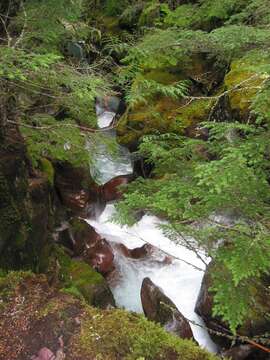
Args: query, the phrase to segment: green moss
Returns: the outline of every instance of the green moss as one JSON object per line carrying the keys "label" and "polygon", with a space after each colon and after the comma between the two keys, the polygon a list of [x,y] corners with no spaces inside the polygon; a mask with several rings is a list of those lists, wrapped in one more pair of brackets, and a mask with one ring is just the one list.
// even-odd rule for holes
{"label": "green moss", "polygon": [[155,101],[150,102],[146,105],[140,105],[133,109],[126,112],[119,121],[117,128],[118,141],[122,144],[130,147],[135,146],[142,136],[157,132],[161,133],[170,132],[181,134],[189,127],[195,127],[199,122],[207,120],[207,118],[214,100],[208,99],[195,100],[190,103],[174,100],[164,97],[162,97]]}
{"label": "green moss", "polygon": [[[0,168],[0,220],[1,218],[0,226],[0,266],[7,268],[14,268],[17,261],[19,261],[18,257],[14,256],[15,253],[24,246],[27,238],[26,215],[22,213],[24,208],[23,200],[24,196],[24,186],[22,190],[20,186],[12,188],[14,181],[2,174]],[[1,253],[4,248],[6,250]]]}
{"label": "green moss", "polygon": [[33,275],[30,271],[14,271],[6,272],[0,269],[0,310],[7,305],[10,298],[13,294],[15,290],[16,287],[25,279]]}
{"label": "green moss", "polygon": [[75,233],[77,232],[81,232],[87,229],[88,229],[89,225],[83,220],[77,218],[73,218],[70,222],[70,225],[72,229]]}
{"label": "green moss", "polygon": [[179,108],[176,110],[175,125],[176,129],[179,131],[182,129],[186,128],[188,126],[196,126],[199,122],[204,121],[206,121],[210,111],[213,105],[213,100],[206,98],[202,99],[198,99],[193,101],[187,105]]}
{"label": "green moss", "polygon": [[[28,338],[35,338],[38,349],[44,346],[44,338],[35,336],[38,334],[46,334],[46,341],[56,349],[59,345],[57,340],[61,333],[65,346],[65,352],[70,359],[90,360],[94,359],[107,360],[143,360],[165,360],[169,359],[176,360],[218,360],[215,356],[199,348],[193,341],[183,340],[168,333],[160,326],[152,322],[147,321],[143,316],[118,309],[104,310],[94,308],[68,294],[64,294],[56,289],[48,286],[45,276],[18,272],[4,275],[4,282],[0,276],[0,294],[8,289],[7,307],[3,311],[21,310],[16,312],[16,317],[8,318],[0,307],[0,316],[2,320],[6,318],[5,325],[0,333],[2,339],[6,340],[1,342],[1,349],[3,354],[12,348],[15,357],[6,357],[13,358],[33,353],[32,343],[22,336],[25,331],[25,324],[28,324],[27,329]],[[18,298],[25,300],[18,303]],[[9,339],[9,334],[13,335]]]}
{"label": "green moss", "polygon": [[161,69],[149,70],[144,72],[143,78],[147,80],[153,80],[157,82],[165,85],[169,85],[184,79],[183,74],[176,68],[171,68],[167,69],[163,68]]}
{"label": "green moss", "polygon": [[129,360],[136,360],[140,358],[150,360],[165,359],[169,358],[183,360],[214,360],[216,357],[199,348],[193,341],[182,340],[168,333],[160,326],[148,321],[142,316],[137,315],[121,310],[117,310],[101,312],[88,306],[86,314],[82,323],[81,331],[74,339],[74,349],[79,355],[84,355],[86,359],[91,358],[91,355],[104,360],[124,359]]}
{"label": "green moss", "polygon": [[48,159],[44,158],[40,159],[40,166],[41,170],[47,177],[50,185],[53,186],[54,182],[54,168],[52,164]]}
{"label": "green moss", "polygon": [[232,62],[230,71],[225,78],[225,82],[226,89],[230,91],[228,94],[231,108],[238,117],[246,120],[250,113],[251,104],[259,90],[260,86],[265,79],[263,73],[263,69],[265,65],[269,64],[270,59],[269,54],[265,51],[252,51],[240,59],[235,60]]}
{"label": "green moss", "polygon": [[55,252],[55,256],[56,256],[60,265],[60,271],[59,276],[62,286],[64,292],[75,295],[79,298],[84,298],[89,304],[94,304],[95,302],[96,289],[101,286],[105,285],[105,280],[102,275],[95,271],[92,267],[85,263],[86,262],[71,259],[68,255],[67,256],[62,248],[58,247]]}

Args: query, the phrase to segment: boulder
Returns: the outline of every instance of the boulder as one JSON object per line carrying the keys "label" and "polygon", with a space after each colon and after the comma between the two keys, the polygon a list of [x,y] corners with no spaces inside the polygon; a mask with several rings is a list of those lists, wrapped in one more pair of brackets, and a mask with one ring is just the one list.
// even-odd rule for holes
{"label": "boulder", "polygon": [[245,121],[248,119],[252,121],[252,112],[251,105],[255,98],[259,90],[257,89],[262,85],[265,80],[264,75],[258,71],[256,73],[256,66],[259,67],[268,63],[270,59],[269,52],[262,50],[258,50],[247,53],[243,58],[234,60],[231,64],[230,70],[226,76],[224,82],[225,86],[228,91],[228,96],[233,118]]}
{"label": "boulder", "polygon": [[84,298],[88,304],[102,308],[115,307],[115,301],[111,291],[104,277],[83,260],[71,258],[62,247],[56,247],[54,255],[51,258],[51,272],[46,274],[51,284],[57,283],[58,287],[62,287],[65,293],[71,293],[81,298]]}
{"label": "boulder", "polygon": [[[270,309],[270,303],[269,298],[267,295],[267,289],[269,285],[270,278],[265,278],[255,284],[250,282],[250,287],[246,287],[247,295],[252,293],[253,298],[256,305],[249,313],[244,322],[237,330],[237,333],[242,336],[252,337],[261,335],[267,332],[270,327],[269,320],[265,314],[269,313]],[[229,333],[229,326],[218,316],[213,316],[214,293],[210,291],[212,284],[212,274],[216,271],[220,272],[225,270],[216,265],[213,261],[207,267],[196,303],[195,312],[202,317],[207,327],[217,332]],[[231,346],[231,341],[225,337],[215,335],[214,333],[210,333],[210,335],[217,344],[228,350]]]}
{"label": "boulder", "polygon": [[192,331],[188,321],[186,319],[177,308],[173,302],[164,294],[163,290],[154,284],[149,278],[144,278],[141,289],[141,299],[144,312],[145,316],[150,320],[161,324],[167,331],[185,339],[194,339]]}
{"label": "boulder", "polygon": [[114,258],[113,250],[109,243],[98,234],[92,226],[82,219],[74,218],[70,223],[70,229],[69,229],[72,241],[75,254],[83,258],[85,262],[86,262],[102,274],[106,274],[113,270],[114,266],[113,262]]}
{"label": "boulder", "polygon": [[130,249],[128,248],[123,244],[115,244],[116,249],[117,249],[125,256],[134,259],[143,259],[148,258],[148,261],[152,263],[156,263],[168,265],[172,263],[173,258],[171,256],[167,255],[153,245],[147,243],[142,246],[137,248]]}
{"label": "boulder", "polygon": [[242,345],[236,346],[226,351],[222,352],[223,353],[221,355],[225,358],[233,360],[243,360],[247,359],[249,355],[253,352],[254,348],[250,345],[246,344],[247,345]]}
{"label": "boulder", "polygon": [[124,185],[125,186],[133,179],[133,175],[121,175],[112,179],[102,186],[99,189],[101,201],[105,202],[105,203],[113,201],[118,200],[122,197],[124,189]]}
{"label": "boulder", "polygon": [[97,192],[97,186],[91,177],[89,172],[84,168],[76,168],[69,163],[65,162],[66,163],[59,163],[55,164],[55,186],[63,205],[69,209],[71,213],[76,215],[86,217],[90,215],[93,211],[94,205],[98,197]]}
{"label": "boulder", "polygon": [[192,137],[196,137],[197,133],[196,129],[199,123],[208,118],[213,105],[213,101],[207,98],[198,100],[192,102],[185,100],[177,100],[163,96],[158,98],[149,100],[146,105],[144,104],[137,104],[132,108],[128,108],[126,112],[120,117],[116,127],[118,140],[120,144],[127,147],[132,151],[136,150],[139,142],[142,137],[146,135],[153,134],[157,131],[161,133],[173,132],[178,134]]}
{"label": "boulder", "polygon": [[56,359],[54,354],[53,354],[51,350],[45,347],[40,350],[39,351],[37,356],[35,356],[31,357],[31,360],[54,360]]}
{"label": "boulder", "polygon": [[139,259],[144,258],[148,256],[153,252],[154,248],[155,247],[150,244],[145,244],[142,246],[137,248],[131,249],[127,248],[124,244],[117,244],[117,248],[127,257],[129,257],[135,259]]}

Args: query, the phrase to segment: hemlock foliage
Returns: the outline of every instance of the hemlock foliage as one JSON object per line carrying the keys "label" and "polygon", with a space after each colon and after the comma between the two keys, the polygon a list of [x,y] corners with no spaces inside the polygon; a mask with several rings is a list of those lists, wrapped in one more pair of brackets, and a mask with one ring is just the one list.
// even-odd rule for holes
{"label": "hemlock foliage", "polygon": [[[182,94],[187,103],[179,102],[179,107],[189,106],[189,101],[194,104],[201,98],[212,98],[214,102],[210,115],[202,120],[201,126],[208,132],[207,140],[176,133],[159,133],[155,129],[140,139],[138,146],[138,154],[154,167],[150,179],[139,178],[129,186],[129,190],[118,205],[117,222],[133,224],[142,210],[159,215],[168,220],[168,224],[162,228],[171,239],[191,248],[195,246],[186,240],[191,236],[196,239],[196,250],[203,249],[216,263],[220,271],[215,277],[212,289],[215,295],[214,314],[222,317],[234,331],[246,320],[251,308],[261,307],[254,300],[252,284],[260,282],[263,276],[269,274],[270,264],[270,188],[269,97],[270,71],[269,46],[270,37],[267,1],[219,1],[203,0],[198,2],[176,6],[169,3],[161,5],[164,16],[156,19],[155,26],[147,27],[135,46],[131,46],[123,60],[123,66],[120,72],[120,81],[129,88],[127,100],[130,107],[137,98],[136,90],[148,77],[161,71],[177,75],[181,81],[191,80],[202,81],[199,77],[194,78],[194,59],[202,58],[215,69],[225,76],[225,87],[221,80],[217,87],[208,89],[197,97],[193,95],[191,87],[189,92]],[[220,115],[221,100],[228,101],[231,106],[225,120]],[[150,84],[158,89],[164,83],[160,75],[158,79]],[[141,103],[153,100],[153,96],[142,93]]]}
{"label": "hemlock foliage", "polygon": [[94,134],[90,133],[87,128],[96,129],[95,99],[109,90],[106,79],[98,74],[84,62],[80,62],[72,57],[65,59],[65,48],[69,41],[83,40],[86,35],[81,21],[82,7],[81,1],[46,1],[38,2],[34,0],[21,4],[18,14],[6,22],[6,29],[7,41],[3,41],[0,47],[1,64],[0,65],[1,97],[9,102],[8,88],[12,96],[16,113],[13,119],[6,120],[17,122],[28,146],[28,151],[34,166],[38,166],[38,162],[41,157],[47,157],[54,160],[68,161],[77,166],[89,161],[89,154],[86,148],[87,138],[93,138]]}

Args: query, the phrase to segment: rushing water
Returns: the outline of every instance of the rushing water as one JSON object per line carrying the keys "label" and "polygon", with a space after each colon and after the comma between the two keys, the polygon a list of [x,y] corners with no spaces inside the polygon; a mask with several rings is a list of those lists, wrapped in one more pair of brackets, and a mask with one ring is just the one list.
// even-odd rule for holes
{"label": "rushing water", "polygon": [[[117,304],[119,306],[135,312],[142,312],[142,308],[140,296],[141,285],[144,278],[149,277],[154,283],[162,288],[164,292],[175,304],[184,316],[198,324],[203,325],[201,318],[195,314],[194,309],[203,276],[203,272],[196,269],[185,262],[192,264],[199,268],[204,268],[204,264],[197,258],[196,254],[179,245],[174,243],[164,236],[158,225],[162,222],[157,217],[146,215],[133,227],[122,227],[117,224],[111,222],[111,218],[115,210],[114,204],[109,204],[98,219],[91,219],[87,221],[96,228],[97,232],[106,238],[111,244],[114,249],[115,255],[115,263],[116,269],[114,278],[109,279],[109,283]],[[99,171],[102,175],[102,179],[107,181],[118,175],[130,173],[132,166],[126,149],[123,156],[122,148],[119,157],[115,158],[113,167],[109,156],[104,153],[102,159],[98,159],[97,164],[102,165]],[[121,243],[125,245],[130,249],[142,246],[146,241],[170,255],[175,259],[170,263],[163,262],[165,255],[162,251],[155,251],[152,256],[142,259],[132,259],[124,256],[118,249],[117,244]],[[191,324],[194,336],[200,345],[214,352],[217,350],[215,345],[211,340],[207,331],[198,326]],[[109,125],[113,117],[113,113],[108,112],[98,111],[99,127],[105,127]],[[186,260],[184,262],[178,259]]]}
{"label": "rushing water", "polygon": [[[115,142],[116,152],[112,155],[108,154],[108,151],[106,145],[100,143],[95,145],[90,151],[94,152],[95,162],[91,167],[91,174],[96,180],[99,184],[103,184],[111,179],[116,176],[126,174],[131,174],[133,171],[133,167],[131,162],[130,157],[129,151],[125,148],[121,146],[116,144],[115,135],[115,130],[109,128],[104,134],[111,142]],[[98,126],[101,128],[105,128],[109,127],[116,113],[101,110],[103,109],[97,106],[98,122]]]}

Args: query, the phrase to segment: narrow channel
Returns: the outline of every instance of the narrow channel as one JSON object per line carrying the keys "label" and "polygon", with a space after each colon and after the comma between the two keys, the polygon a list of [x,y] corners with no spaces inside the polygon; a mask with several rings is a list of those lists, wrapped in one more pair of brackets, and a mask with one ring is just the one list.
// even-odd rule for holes
{"label": "narrow channel", "polygon": [[[109,241],[114,250],[116,271],[107,280],[115,298],[117,306],[139,313],[143,312],[140,295],[141,286],[144,278],[148,277],[158,286],[162,288],[164,292],[174,303],[183,315],[198,325],[190,324],[195,338],[201,347],[205,348],[212,352],[216,352],[217,348],[210,338],[208,332],[202,327],[203,321],[194,311],[196,301],[204,273],[195,268],[204,269],[205,265],[198,258],[195,253],[173,242],[165,237],[158,225],[163,222],[157,217],[145,214],[138,223],[131,227],[122,227],[111,220],[115,210],[114,204],[108,204],[101,215],[95,219],[88,219],[89,224],[93,226],[97,232]],[[133,170],[130,153],[119,145],[118,156],[111,157],[106,152],[104,147],[96,149],[96,169],[93,169],[93,174],[102,185],[116,176],[130,174]],[[150,243],[155,249],[150,256],[140,259],[134,259],[124,256],[119,249],[119,244],[123,244],[130,249],[141,247],[146,243]],[[99,128],[104,128],[110,126],[115,114],[98,107],[97,111]],[[105,133],[116,140],[115,130],[110,130]],[[172,258],[168,262],[168,253]]]}

